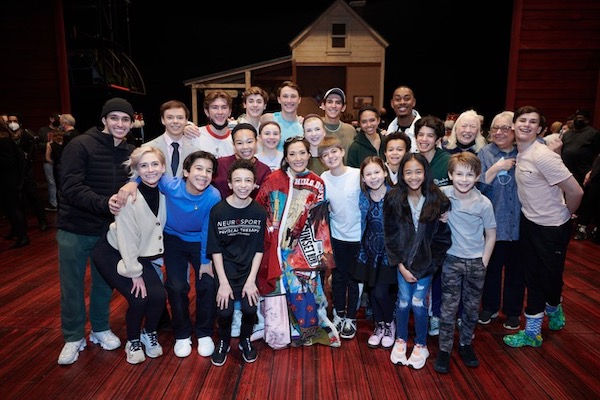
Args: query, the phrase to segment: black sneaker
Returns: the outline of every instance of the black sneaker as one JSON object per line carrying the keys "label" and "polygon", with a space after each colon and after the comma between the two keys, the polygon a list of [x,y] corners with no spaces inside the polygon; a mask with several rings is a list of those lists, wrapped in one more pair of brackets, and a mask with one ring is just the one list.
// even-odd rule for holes
{"label": "black sneaker", "polygon": [[600,243],[600,234],[598,231],[598,227],[596,226],[590,233],[590,237],[593,243],[598,244]]}
{"label": "black sneaker", "polygon": [[356,319],[353,319],[345,318],[340,333],[340,337],[344,339],[351,339],[355,337],[357,331],[356,326]]}
{"label": "black sneaker", "polygon": [[520,329],[520,321],[519,316],[508,316],[506,321],[504,322],[503,327],[506,329],[512,330],[516,330]]}
{"label": "black sneaker", "polygon": [[213,365],[217,366],[221,366],[225,363],[227,358],[227,354],[230,350],[229,343],[224,343],[226,342],[220,339],[211,357],[211,361]]}
{"label": "black sneaker", "polygon": [[439,373],[443,374],[447,374],[449,372],[450,362],[450,352],[440,351],[434,365],[434,370]]}
{"label": "black sneaker", "polygon": [[491,313],[490,311],[484,310],[480,312],[478,319],[478,323],[484,325],[490,324],[489,323],[493,320],[491,319],[496,319],[498,316],[498,312]]}
{"label": "black sneaker", "polygon": [[240,339],[239,348],[241,350],[243,358],[244,359],[246,363],[252,363],[257,360],[258,355],[256,350],[252,345],[250,338],[242,338],[244,339]]}
{"label": "black sneaker", "polygon": [[459,345],[459,353],[462,360],[465,366],[472,368],[479,367],[479,361],[473,349],[472,345]]}
{"label": "black sneaker", "polygon": [[39,226],[40,230],[44,232],[48,230],[49,228],[47,221],[43,220],[40,220],[39,222]]}
{"label": "black sneaker", "polygon": [[583,225],[578,225],[577,230],[574,236],[574,240],[579,241],[586,240],[587,238],[587,227]]}

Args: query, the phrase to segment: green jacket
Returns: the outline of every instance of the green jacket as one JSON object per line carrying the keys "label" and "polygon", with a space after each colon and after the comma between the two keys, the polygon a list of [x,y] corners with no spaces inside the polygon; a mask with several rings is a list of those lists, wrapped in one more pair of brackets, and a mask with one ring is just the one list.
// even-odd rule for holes
{"label": "green jacket", "polygon": [[[384,151],[383,146],[380,145],[379,154],[368,139],[363,131],[359,130],[356,137],[348,150],[347,159],[347,165],[351,167],[359,168],[363,160],[369,156],[378,156],[385,161]],[[380,136],[381,142],[383,142],[380,132],[376,133]]]}

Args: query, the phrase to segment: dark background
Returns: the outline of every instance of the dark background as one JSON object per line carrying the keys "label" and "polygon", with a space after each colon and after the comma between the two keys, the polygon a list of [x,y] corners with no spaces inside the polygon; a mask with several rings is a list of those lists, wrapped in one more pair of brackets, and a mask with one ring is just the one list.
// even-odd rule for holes
{"label": "dark background", "polygon": [[[268,6],[256,1],[235,5],[231,2],[193,2],[178,0],[162,2],[155,6],[140,0],[129,1],[125,18],[121,9],[110,30],[97,33],[98,19],[104,18],[75,5],[86,1],[65,0],[67,40],[75,28],[80,39],[85,34],[110,36],[111,40],[120,43],[130,55],[145,80],[146,96],[123,93],[132,103],[136,111],[144,113],[146,140],[163,133],[158,107],[165,101],[177,98],[191,107],[191,91],[182,83],[186,80],[292,54],[288,44],[331,5],[333,1],[306,1],[294,3],[276,2]],[[484,9],[460,2],[368,0],[361,14],[367,23],[390,43],[386,51],[386,65],[384,105],[389,110],[389,101],[394,88],[403,83],[413,88],[417,102],[416,108],[422,115],[433,114],[444,119],[447,112],[461,112],[472,107],[485,116],[487,125],[493,116],[504,109],[512,12],[512,2],[504,1]],[[98,123],[97,110],[92,113],[84,112],[81,105],[73,104],[73,111],[81,130]]]}

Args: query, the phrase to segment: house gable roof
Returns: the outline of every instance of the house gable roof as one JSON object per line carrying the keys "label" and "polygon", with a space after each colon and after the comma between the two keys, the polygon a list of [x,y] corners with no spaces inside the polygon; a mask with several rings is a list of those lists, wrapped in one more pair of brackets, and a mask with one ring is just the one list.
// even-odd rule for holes
{"label": "house gable roof", "polygon": [[[252,74],[272,68],[276,69],[281,68],[291,67],[292,61],[292,55],[273,59],[211,74],[200,76],[183,81],[185,86],[189,86],[208,87],[212,84],[217,84],[221,87],[238,88],[243,89],[247,78],[248,73]],[[310,35],[315,26],[320,23],[340,7],[352,18],[379,44],[385,48],[389,46],[388,42],[368,24],[365,21],[350,5],[343,0],[335,0],[314,22],[309,25],[289,43],[290,49],[294,48]]]}
{"label": "house gable roof", "polygon": [[372,36],[375,41],[385,48],[389,47],[389,43],[376,31],[359,15],[354,10],[350,5],[343,0],[336,0],[311,24],[304,29],[300,34],[289,43],[290,48],[293,49],[299,45],[311,32],[314,28],[331,14],[332,14],[335,9],[339,7],[343,8],[346,13],[354,19]]}

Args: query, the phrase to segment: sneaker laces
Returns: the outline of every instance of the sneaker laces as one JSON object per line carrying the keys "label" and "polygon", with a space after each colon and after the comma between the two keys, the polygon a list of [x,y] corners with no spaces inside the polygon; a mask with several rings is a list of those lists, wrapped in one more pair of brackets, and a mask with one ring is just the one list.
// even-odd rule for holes
{"label": "sneaker laces", "polygon": [[383,335],[384,331],[384,323],[382,322],[377,324],[376,324],[373,335],[376,336]]}
{"label": "sneaker laces", "polygon": [[246,352],[250,352],[252,349],[251,343],[249,338],[245,338],[241,343],[242,346],[244,351]]}
{"label": "sneaker laces", "polygon": [[130,349],[128,349],[132,352],[141,351],[142,349],[142,345],[141,341],[138,340],[134,340],[130,342]]}
{"label": "sneaker laces", "polygon": [[224,353],[225,351],[225,343],[222,339],[220,342],[219,340],[219,347],[217,353]]}
{"label": "sneaker laces", "polygon": [[155,331],[153,332],[146,332],[146,334],[149,339],[149,340],[151,347],[154,347],[158,345],[157,332]]}
{"label": "sneaker laces", "polygon": [[350,330],[352,331],[356,331],[356,327],[355,320],[354,320],[347,318],[346,318],[344,322],[344,324],[342,330],[346,331]]}
{"label": "sneaker laces", "polygon": [[386,336],[391,337],[392,335],[391,328],[391,324],[387,324],[387,322],[384,326],[383,331],[384,329],[384,336]]}

